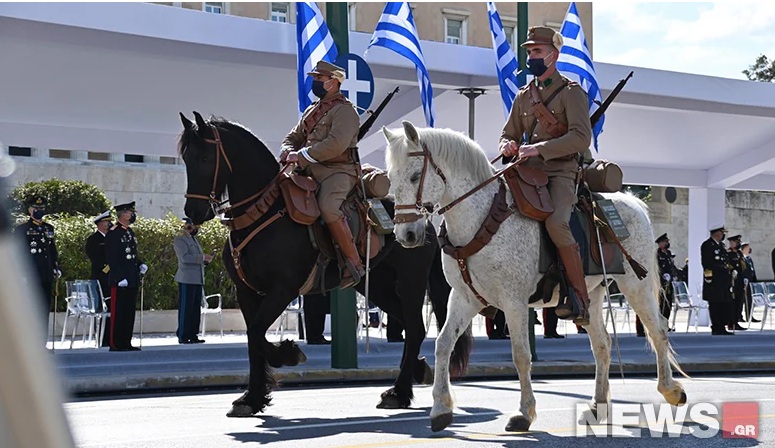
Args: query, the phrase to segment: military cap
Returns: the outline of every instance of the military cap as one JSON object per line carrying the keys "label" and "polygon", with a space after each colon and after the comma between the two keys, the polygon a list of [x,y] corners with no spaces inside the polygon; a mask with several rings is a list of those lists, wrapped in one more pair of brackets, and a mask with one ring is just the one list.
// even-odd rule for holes
{"label": "military cap", "polygon": [[35,196],[28,202],[28,206],[30,207],[37,208],[45,208],[47,205],[47,201],[45,197],[39,196]]}
{"label": "military cap", "polygon": [[716,232],[719,231],[723,231],[725,234],[727,231],[723,224],[718,225],[710,226],[709,231],[711,234]]}
{"label": "military cap", "polygon": [[104,221],[111,221],[111,214],[110,210],[107,210],[93,219],[94,224],[97,224]]}
{"label": "military cap", "polygon": [[116,205],[114,208],[116,212],[127,211],[132,211],[132,212],[136,211],[135,208],[135,201],[131,201],[133,202],[122,204]]}
{"label": "military cap", "polygon": [[193,222],[190,218],[186,217],[182,217],[181,219],[181,223],[185,225],[193,225]]}
{"label": "military cap", "polygon": [[735,241],[738,243],[742,242],[741,241],[742,236],[740,235],[735,235],[728,238],[726,239],[729,241]]}
{"label": "military cap", "polygon": [[750,242],[742,242],[741,247],[740,245],[741,249],[746,247],[749,246],[750,246]]}
{"label": "military cap", "polygon": [[661,241],[665,241],[669,240],[667,233],[664,233],[655,240],[655,243],[660,243]]}
{"label": "military cap", "polygon": [[334,64],[322,60],[318,62],[313,70],[306,74],[311,75],[318,74],[331,77],[337,79],[342,83],[346,77],[344,69]]}
{"label": "military cap", "polygon": [[529,27],[527,39],[521,46],[525,47],[529,45],[552,45],[559,51],[563,45],[563,39],[560,33],[551,28],[542,26]]}

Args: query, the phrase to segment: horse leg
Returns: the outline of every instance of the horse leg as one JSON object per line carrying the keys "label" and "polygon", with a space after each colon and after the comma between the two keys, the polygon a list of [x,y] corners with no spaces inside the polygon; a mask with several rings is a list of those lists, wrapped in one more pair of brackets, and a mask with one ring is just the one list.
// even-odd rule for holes
{"label": "horse leg", "polygon": [[676,406],[684,405],[688,399],[681,383],[673,379],[671,365],[675,366],[678,371],[686,375],[680,368],[675,360],[673,352],[668,339],[667,328],[667,322],[658,309],[660,285],[657,276],[658,270],[655,262],[647,278],[642,281],[643,285],[633,285],[634,280],[617,282],[621,290],[627,298],[634,311],[640,318],[652,347],[656,354],[658,381],[658,390],[669,404]]}
{"label": "horse leg", "polygon": [[449,368],[450,362],[450,356],[456,341],[466,330],[477,313],[482,309],[482,305],[474,298],[463,294],[453,289],[450,294],[447,318],[436,340],[435,347],[435,376],[433,386],[433,397],[434,403],[430,414],[432,431],[437,432],[449,426],[453,420],[453,413],[454,401],[451,395],[450,372]]}
{"label": "horse leg", "polygon": [[[409,407],[414,397],[412,388],[413,380],[426,384],[432,383],[433,374],[425,359],[418,359],[421,345],[425,337],[425,329],[422,319],[422,307],[425,295],[427,276],[421,270],[419,274],[408,272],[403,272],[398,275],[399,280],[397,290],[400,307],[397,311],[401,311],[400,318],[404,326],[406,334],[400,372],[392,388],[382,394],[382,400],[378,408],[392,408],[396,405],[401,408]],[[394,398],[398,400],[398,403],[394,402]]]}
{"label": "horse leg", "polygon": [[529,314],[530,310],[527,302],[528,298],[524,297],[503,307],[508,326],[510,331],[512,352],[512,358],[518,373],[521,395],[519,412],[511,415],[505,431],[527,431],[532,423],[536,418],[536,402],[531,383],[531,371],[532,357],[529,344],[528,336]]}
{"label": "horse leg", "polygon": [[248,330],[250,334],[252,331],[259,340],[268,364],[275,369],[285,366],[294,366],[306,362],[307,358],[296,342],[291,340],[284,340],[277,345],[266,340],[266,333],[271,325],[282,315],[286,308],[297,295],[298,291],[282,286],[287,282],[278,282],[276,287],[266,294],[258,314],[258,319],[254,320]]}
{"label": "horse leg", "polygon": [[[264,410],[271,400],[269,393],[273,386],[273,379],[266,363],[266,359],[260,349],[260,345],[256,338],[248,330],[249,381],[247,390],[237,399],[232,403],[232,407],[227,414],[228,417],[248,417]],[[255,320],[259,310],[262,297],[253,291],[238,284],[237,289],[238,303],[247,327]]]}
{"label": "horse leg", "polygon": [[605,291],[601,285],[589,292],[590,302],[590,324],[586,327],[596,365],[595,372],[595,390],[593,399],[590,408],[596,416],[598,405],[602,405],[607,406],[611,401],[610,392],[609,376],[611,356],[611,338],[606,329],[604,313],[608,311],[602,309],[603,298]]}

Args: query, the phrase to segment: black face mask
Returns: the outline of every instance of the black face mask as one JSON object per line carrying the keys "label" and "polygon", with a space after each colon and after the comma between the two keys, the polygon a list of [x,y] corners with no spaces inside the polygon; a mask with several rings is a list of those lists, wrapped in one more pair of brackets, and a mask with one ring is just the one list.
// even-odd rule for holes
{"label": "black face mask", "polygon": [[322,81],[316,81],[318,80],[312,82],[312,92],[318,97],[322,99],[328,92],[324,87],[324,82]]}
{"label": "black face mask", "polygon": [[532,58],[527,60],[527,67],[531,74],[537,77],[541,76],[545,73],[548,68],[545,63],[544,58]]}
{"label": "black face mask", "polygon": [[192,229],[190,233],[192,237],[197,235],[199,230],[195,228],[193,229]]}
{"label": "black face mask", "polygon": [[665,249],[669,249],[670,248],[670,244],[669,242],[665,244]]}
{"label": "black face mask", "polygon": [[131,215],[128,222],[131,224],[132,224],[136,221],[137,215],[135,213],[131,213],[133,214]]}
{"label": "black face mask", "polygon": [[39,209],[35,209],[34,211],[33,209],[32,215],[33,219],[37,220],[41,220],[45,215],[46,214],[44,210]]}

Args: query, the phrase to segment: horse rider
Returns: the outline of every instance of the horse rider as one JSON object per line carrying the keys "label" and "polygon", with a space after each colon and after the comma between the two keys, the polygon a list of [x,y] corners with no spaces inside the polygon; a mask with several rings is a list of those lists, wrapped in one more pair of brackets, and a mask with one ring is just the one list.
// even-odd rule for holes
{"label": "horse rider", "polygon": [[319,184],[318,199],[322,218],[345,259],[346,269],[339,288],[346,288],[357,284],[365,274],[352,234],[341,207],[347,196],[356,184],[358,171],[357,140],[360,123],[358,115],[353,105],[340,91],[341,84],[345,78],[345,69],[321,60],[308,75],[313,75],[312,92],[321,99],[313,103],[305,110],[301,119],[286,136],[282,144],[280,158],[282,162],[295,163],[307,174],[312,176]]}
{"label": "horse rider", "polygon": [[709,312],[711,323],[712,335],[733,335],[726,330],[726,326],[732,313],[733,304],[732,291],[733,273],[734,267],[729,263],[728,254],[723,242],[726,230],[722,224],[709,228],[710,237],[701,245],[701,260],[704,282],[702,290],[702,299],[708,302]]}
{"label": "horse rider", "polygon": [[[518,92],[500,138],[499,149],[505,160],[515,156],[527,160],[526,165],[544,169],[549,177],[548,189],[555,209],[545,222],[549,236],[558,249],[559,257],[564,267],[566,277],[578,300],[579,314],[572,320],[578,325],[589,325],[589,299],[578,244],[572,234],[569,225],[572,209],[577,201],[576,186],[579,154],[589,154],[592,133],[587,95],[581,87],[559,73],[556,66],[562,44],[562,36],[549,27],[530,27],[526,43],[521,45],[526,48],[528,58],[528,69],[536,78]],[[531,84],[536,89],[541,100],[555,119],[568,130],[559,136],[554,126],[548,126],[537,114],[531,100]],[[564,304],[557,307],[558,315],[562,308],[567,309],[570,305]]]}

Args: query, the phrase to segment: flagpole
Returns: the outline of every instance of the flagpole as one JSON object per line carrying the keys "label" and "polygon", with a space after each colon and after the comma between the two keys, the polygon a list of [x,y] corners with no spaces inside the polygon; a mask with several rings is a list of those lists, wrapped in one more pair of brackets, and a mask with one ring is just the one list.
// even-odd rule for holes
{"label": "flagpole", "polygon": [[[331,327],[332,335],[331,368],[357,368],[356,313],[356,297],[354,289],[350,288],[343,290],[337,288],[331,292]],[[331,34],[338,51],[338,62],[346,71],[349,52],[349,34],[347,2],[326,2],[326,23]]]}

